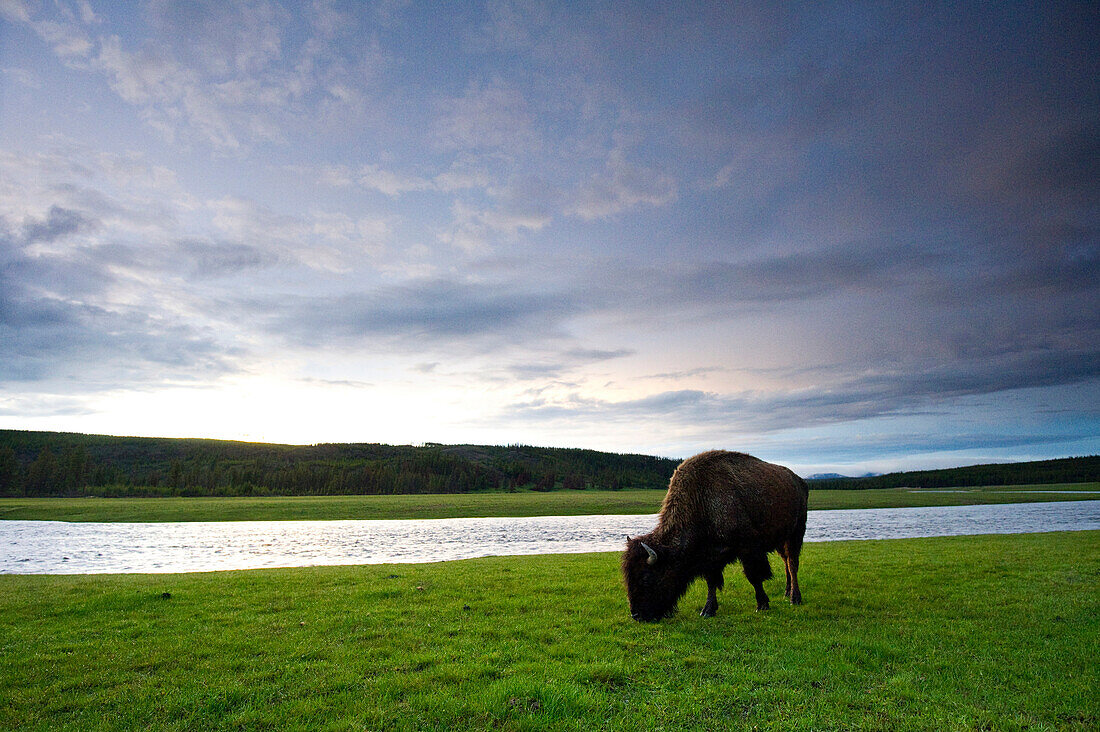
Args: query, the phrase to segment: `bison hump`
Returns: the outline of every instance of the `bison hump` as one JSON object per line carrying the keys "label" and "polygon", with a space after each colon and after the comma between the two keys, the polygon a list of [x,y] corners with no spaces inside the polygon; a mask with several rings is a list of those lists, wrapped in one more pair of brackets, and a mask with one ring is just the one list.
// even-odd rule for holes
{"label": "bison hump", "polygon": [[661,511],[660,528],[663,533],[683,538],[707,535],[714,537],[738,535],[743,541],[757,535],[762,538],[776,532],[784,532],[800,513],[804,513],[806,504],[802,481],[784,467],[766,462],[744,453],[716,450],[702,453],[684,461],[674,473]]}

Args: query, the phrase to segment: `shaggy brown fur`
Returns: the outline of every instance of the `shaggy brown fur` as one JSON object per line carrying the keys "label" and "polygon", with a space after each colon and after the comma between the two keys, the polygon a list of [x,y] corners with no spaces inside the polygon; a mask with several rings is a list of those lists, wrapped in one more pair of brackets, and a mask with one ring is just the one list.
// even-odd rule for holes
{"label": "shaggy brown fur", "polygon": [[786,572],[786,595],[794,605],[802,602],[797,578],[798,562],[806,525],[808,489],[805,482],[788,469],[742,453],[710,450],[685,460],[674,473],[661,509],[657,528],[649,534],[628,540],[621,564],[633,618],[652,622],[671,614],[692,581],[701,575],[708,582],[708,599],[700,614],[706,617],[715,615],[717,607],[716,591],[723,588],[723,569],[731,562],[740,561],[746,577],[756,590],[757,610],[767,609],[769,602],[762,583],[773,575],[766,554],[776,550],[784,560]]}

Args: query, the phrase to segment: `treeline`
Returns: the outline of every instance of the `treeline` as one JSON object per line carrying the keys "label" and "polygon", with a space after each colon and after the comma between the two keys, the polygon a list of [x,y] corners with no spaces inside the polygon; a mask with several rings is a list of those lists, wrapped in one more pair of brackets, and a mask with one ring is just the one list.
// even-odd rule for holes
{"label": "treeline", "polygon": [[533,447],[520,445],[500,446],[443,445],[395,446],[376,444],[324,444],[309,446],[275,445],[214,440],[118,437],[64,433],[0,430],[0,496],[218,496],[410,494],[532,490],[536,491],[665,487],[679,461],[642,455],[611,454],[589,450]]}
{"label": "treeline", "polygon": [[[500,446],[446,445],[400,446],[365,444],[276,445],[215,440],[118,437],[65,433],[0,430],[0,496],[249,496],[284,495],[441,494],[493,491],[664,488],[679,461],[649,456],[518,445]],[[951,469],[897,473],[861,478],[833,478],[808,481],[812,489],[924,488],[1088,482],[1100,481],[1100,455],[1022,463],[978,465]]]}
{"label": "treeline", "polygon": [[832,478],[807,481],[812,489],[861,489],[906,487],[917,488],[937,488],[1003,485],[1022,485],[1091,482],[1100,481],[1100,455],[1018,463],[988,464],[948,469],[902,472],[859,478]]}

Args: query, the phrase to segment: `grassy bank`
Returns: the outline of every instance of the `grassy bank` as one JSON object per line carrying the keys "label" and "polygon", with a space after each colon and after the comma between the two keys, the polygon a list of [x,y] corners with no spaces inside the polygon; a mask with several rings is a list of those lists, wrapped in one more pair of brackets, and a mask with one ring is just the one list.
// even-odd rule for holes
{"label": "grassy bank", "polygon": [[782,601],[782,585],[770,581],[773,610],[756,614],[749,585],[730,567],[717,619],[698,618],[706,588],[694,585],[676,618],[652,626],[628,619],[615,554],[495,558],[442,564],[319,568],[181,575],[87,576],[0,576],[0,729],[627,729],[1096,729],[1100,721],[1100,640],[1100,532],[1074,533],[816,544],[806,546],[801,579],[806,605],[795,608]]}
{"label": "grassy bank", "polygon": [[[496,493],[436,495],[280,497],[250,498],[0,498],[0,519],[126,522],[252,520],[300,520],[434,518],[488,516],[586,515],[601,514],[655,514],[664,496],[665,490],[625,490],[621,491],[579,491]],[[810,510],[983,504],[1100,498],[1100,483],[1031,486],[1009,486],[961,489],[957,492],[917,491],[902,489],[857,490],[811,490]],[[1045,491],[1086,491],[1092,493],[1046,493]]]}

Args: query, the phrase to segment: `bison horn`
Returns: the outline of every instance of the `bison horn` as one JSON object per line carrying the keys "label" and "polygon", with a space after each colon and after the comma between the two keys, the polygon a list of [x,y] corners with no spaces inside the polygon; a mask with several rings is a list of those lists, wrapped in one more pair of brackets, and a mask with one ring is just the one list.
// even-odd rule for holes
{"label": "bison horn", "polygon": [[658,556],[655,550],[645,543],[640,541],[641,546],[646,550],[649,556],[647,560],[647,565],[652,565],[656,563],[658,559]]}

